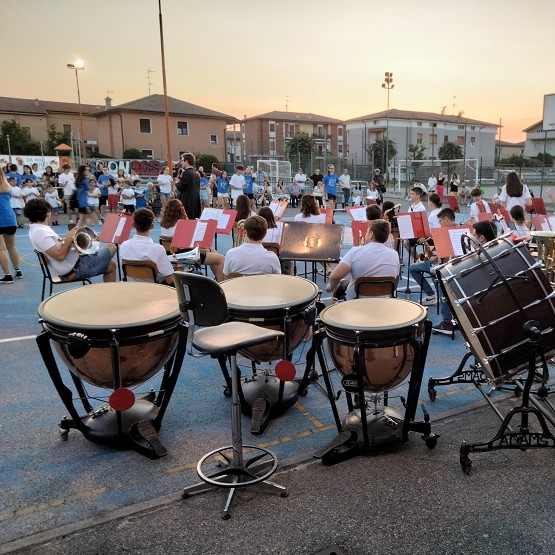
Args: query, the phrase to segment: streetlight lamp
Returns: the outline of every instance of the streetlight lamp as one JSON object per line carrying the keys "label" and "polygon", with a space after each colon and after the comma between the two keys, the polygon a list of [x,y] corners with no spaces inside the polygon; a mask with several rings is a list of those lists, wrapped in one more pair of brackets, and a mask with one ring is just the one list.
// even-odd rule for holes
{"label": "streetlight lamp", "polygon": [[83,116],[80,96],[80,92],[78,76],[78,71],[85,70],[85,65],[82,60],[78,60],[73,64],[67,64],[67,68],[75,71],[78,98],[78,102],[80,122],[80,137],[81,153],[82,163],[85,163],[87,157],[85,144],[84,139],[84,135]]}
{"label": "streetlight lamp", "polygon": [[390,90],[394,88],[393,79],[393,72],[385,72],[384,83],[380,86],[387,90],[387,103],[386,136],[386,148],[384,168],[384,172],[386,176],[386,179],[388,179],[388,163],[389,129],[389,119],[390,97]]}

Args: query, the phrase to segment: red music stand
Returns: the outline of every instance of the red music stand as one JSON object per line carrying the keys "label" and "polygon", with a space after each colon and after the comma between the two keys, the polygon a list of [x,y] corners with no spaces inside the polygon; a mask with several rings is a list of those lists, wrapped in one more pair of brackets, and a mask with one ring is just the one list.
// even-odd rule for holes
{"label": "red music stand", "polygon": [[220,234],[229,235],[232,231],[235,220],[237,214],[237,210],[227,209],[225,210],[213,208],[204,208],[199,219],[202,221],[206,221],[215,220],[217,223],[215,238],[215,247],[217,251],[217,235]]}
{"label": "red music stand", "polygon": [[353,238],[353,246],[360,246],[360,238],[364,239],[366,235],[368,229],[369,221],[352,221],[351,226]]}
{"label": "red music stand", "polygon": [[473,228],[470,226],[461,225],[463,226],[453,226],[437,228],[433,228],[431,232],[437,257],[440,258],[447,258],[455,256],[462,256],[464,253],[461,243],[461,236],[465,234],[472,234]]}
{"label": "red music stand", "polygon": [[122,280],[120,259],[119,254],[119,245],[129,238],[133,225],[133,218],[132,214],[121,213],[117,214],[106,214],[103,226],[99,235],[99,242],[112,243],[116,245],[116,254],[119,280]]}
{"label": "red music stand", "polygon": [[410,239],[428,237],[430,236],[430,231],[427,214],[426,212],[407,212],[397,214],[397,221],[399,229],[399,234],[401,239]]}
{"label": "red music stand", "polygon": [[460,213],[460,210],[458,201],[456,197],[452,195],[447,195],[449,196],[446,196],[449,206],[455,213]]}
{"label": "red music stand", "polygon": [[210,248],[216,232],[217,224],[217,220],[200,221],[202,220],[178,220],[171,246],[176,249],[185,249],[197,247]]}

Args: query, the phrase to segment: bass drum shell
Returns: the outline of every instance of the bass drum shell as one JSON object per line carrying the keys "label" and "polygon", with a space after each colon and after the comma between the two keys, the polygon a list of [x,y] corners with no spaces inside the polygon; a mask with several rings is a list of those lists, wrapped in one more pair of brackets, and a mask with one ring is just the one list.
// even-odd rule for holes
{"label": "bass drum shell", "polygon": [[505,276],[509,277],[509,282],[515,297],[501,279],[486,293],[497,276],[495,269],[485,255],[478,251],[470,253],[438,268],[438,273],[444,292],[462,332],[472,351],[486,373],[496,381],[502,381],[528,368],[529,344],[524,334],[523,327],[528,320],[537,320],[542,331],[542,347],[545,354],[555,350],[555,300],[553,290],[539,264],[535,262],[526,245],[521,242],[516,244],[507,236],[502,236],[484,245],[484,249]]}
{"label": "bass drum shell", "polygon": [[427,315],[427,309],[414,302],[400,299],[366,298],[337,303],[323,310],[320,315],[320,319],[326,331],[329,351],[337,369],[342,375],[354,373],[354,346],[360,344],[364,368],[362,373],[363,389],[372,392],[387,391],[399,385],[411,372],[415,356],[414,340],[420,341],[424,333],[424,325]]}
{"label": "bass drum shell", "polygon": [[[156,374],[169,361],[177,346],[181,320],[176,293],[173,288],[151,283],[123,282],[97,284],[74,289],[54,295],[41,303],[38,310],[44,329],[51,332],[57,352],[71,372],[91,384],[105,388],[115,388],[111,345],[114,340],[118,342],[121,386],[129,387],[141,384]],[[84,335],[91,348],[83,356],[77,358],[71,354],[70,347],[75,333]]]}
{"label": "bass drum shell", "polygon": [[[284,339],[282,338],[240,351],[247,357],[260,362],[268,362],[281,359],[293,352],[301,342],[314,322],[316,314],[315,300],[319,292],[317,286],[311,281],[295,276],[270,274],[264,275],[246,276],[225,281],[221,283],[228,305],[229,320],[245,322],[284,332],[288,341],[288,352],[284,354]],[[285,322],[286,316],[289,321]]]}

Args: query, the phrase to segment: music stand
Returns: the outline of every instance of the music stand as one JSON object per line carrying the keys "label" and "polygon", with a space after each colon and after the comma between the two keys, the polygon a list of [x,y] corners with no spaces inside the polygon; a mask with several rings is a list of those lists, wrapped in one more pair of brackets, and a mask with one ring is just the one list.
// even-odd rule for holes
{"label": "music stand", "polygon": [[312,262],[312,281],[316,282],[316,262],[326,263],[339,261],[341,249],[343,226],[335,224],[317,224],[302,222],[284,222],[281,245],[280,258],[284,260]]}
{"label": "music stand", "polygon": [[122,280],[120,259],[119,254],[119,245],[129,238],[133,224],[133,218],[132,214],[121,213],[117,214],[109,214],[105,216],[105,221],[99,235],[99,241],[102,242],[115,244],[116,248],[116,252],[118,271],[119,280]]}

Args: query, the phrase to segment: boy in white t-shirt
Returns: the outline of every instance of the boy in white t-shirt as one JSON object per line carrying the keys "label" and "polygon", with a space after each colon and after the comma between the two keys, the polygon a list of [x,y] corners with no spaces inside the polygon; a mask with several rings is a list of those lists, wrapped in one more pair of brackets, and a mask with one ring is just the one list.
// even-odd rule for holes
{"label": "boy in white t-shirt", "polygon": [[120,199],[123,205],[124,211],[130,214],[134,213],[135,209],[135,191],[131,187],[131,183],[127,180],[125,180],[120,183],[124,186],[120,193]]}
{"label": "boy in white t-shirt", "polygon": [[48,185],[44,197],[46,201],[47,201],[51,208],[51,212],[48,217],[48,225],[58,225],[59,201],[58,193],[57,192],[52,185]]}
{"label": "boy in white t-shirt", "polygon": [[[421,187],[417,186],[412,188],[409,193],[409,199],[411,203],[409,207],[409,212],[426,212],[426,208],[422,202],[423,191]],[[416,253],[416,244],[419,242],[418,239],[406,239],[404,242],[404,247],[410,254],[414,260]]]}

